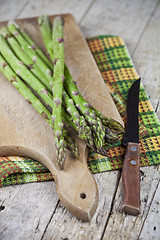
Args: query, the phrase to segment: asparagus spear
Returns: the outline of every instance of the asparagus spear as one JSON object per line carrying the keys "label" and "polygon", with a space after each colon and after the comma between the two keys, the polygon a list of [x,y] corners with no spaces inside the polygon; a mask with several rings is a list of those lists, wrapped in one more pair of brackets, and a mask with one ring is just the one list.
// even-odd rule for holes
{"label": "asparagus spear", "polygon": [[50,126],[52,123],[50,116],[50,113],[40,102],[32,92],[24,83],[11,68],[6,61],[2,56],[0,53],[0,70],[13,85],[15,87],[16,87],[19,92],[23,95],[25,99],[28,103],[32,103],[32,105],[46,120],[49,124]]}
{"label": "asparagus spear", "polygon": [[[36,76],[40,79],[41,79],[45,80],[43,81],[48,91],[52,92],[52,88],[49,83],[48,83],[45,75],[41,70],[41,69],[37,63],[33,62],[28,56],[22,49],[19,44],[14,37],[8,30],[7,28],[2,28],[0,31],[0,32],[7,40],[14,52],[18,57],[30,70]],[[86,127],[86,130],[85,128],[86,124],[85,121],[82,116],[79,115],[79,113],[74,105],[72,100],[69,97],[67,93],[63,90],[63,99],[64,104],[66,107],[66,108],[70,113],[72,117],[74,122],[80,127],[79,132],[83,132],[86,137],[90,129]],[[88,131],[88,132],[86,131],[87,129]]]}
{"label": "asparagus spear", "polygon": [[[75,81],[73,80],[71,75],[66,65],[65,67],[65,77],[64,86],[77,104],[76,105],[82,113],[82,114],[86,114],[95,119],[101,124],[99,125],[104,127],[102,128],[105,129],[105,136],[106,141],[110,143],[118,139],[118,135],[117,134],[124,132],[124,130],[122,126],[119,123],[112,119],[108,117],[106,117],[97,110],[96,110],[84,99],[80,93]],[[117,131],[117,133],[112,131],[111,130],[112,129],[113,129]],[[90,120],[91,119],[87,120],[90,121]],[[110,128],[110,132],[109,129],[109,127]],[[107,129],[108,129],[107,132],[106,129]]]}
{"label": "asparagus spear", "polygon": [[[51,82],[49,82],[45,75],[43,73],[40,67],[40,64],[36,63],[38,62],[33,62],[32,59],[33,55],[31,51],[28,51],[27,54],[22,50],[12,35],[7,32],[7,29],[4,29],[0,31],[4,33],[3,34],[7,39],[10,44],[10,45],[14,51],[23,62],[24,63],[28,66],[32,65],[32,67],[30,70],[41,80],[42,80],[46,87],[49,92],[52,92]],[[82,117],[78,112],[76,108],[76,107],[71,104],[73,102],[69,97],[67,98],[67,93],[66,93],[63,88],[63,94],[64,96],[65,94],[66,98],[63,98],[64,102],[64,104],[69,111],[72,116],[73,120],[79,124],[79,128],[80,128],[78,132],[79,132],[82,138],[82,132],[84,133],[83,136],[88,137],[89,142],[91,147],[93,147],[93,142],[91,137],[90,140],[88,136],[91,136],[91,132],[89,128],[90,127],[86,127],[86,124]],[[16,34],[17,38],[22,47],[26,46],[26,43],[23,39],[23,38]],[[15,27],[17,26],[10,25],[11,32],[15,34],[16,33],[12,30],[19,30]],[[47,65],[44,70],[47,72]],[[29,57],[27,56],[30,56],[30,62],[28,59]],[[37,57],[37,61],[39,59],[38,55]],[[50,78],[50,81],[52,81],[52,78]]]}
{"label": "asparagus spear", "polygon": [[74,140],[68,133],[66,129],[62,130],[64,131],[64,145],[66,149],[70,150],[72,154],[75,158],[79,159],[79,153],[78,146],[76,142]]}
{"label": "asparagus spear", "polygon": [[52,97],[51,95],[47,90],[43,84],[36,78],[24,64],[24,63],[19,60],[14,54],[7,43],[7,42],[3,36],[1,34],[0,37],[0,51],[3,56],[12,68],[16,73],[18,75],[24,79],[38,94],[51,108],[53,105]]}
{"label": "asparagus spear", "polygon": [[[14,52],[18,57],[27,67],[35,75],[40,79],[43,78],[47,88],[50,92],[52,91],[52,87],[48,84],[47,85],[47,80],[43,74],[43,73],[37,64],[32,61],[28,56],[21,48],[19,44],[14,37],[8,30],[7,28],[2,28],[0,31],[0,32],[7,40]],[[79,115],[79,113],[74,105],[72,100],[69,97],[65,91],[63,93],[63,100],[64,104],[71,115],[75,124],[77,124],[79,127],[79,133],[81,133],[83,132],[86,137],[87,135],[87,127],[85,130],[85,125],[86,125],[85,121],[82,116]],[[90,129],[88,127],[88,133]]]}
{"label": "asparagus spear", "polygon": [[[51,44],[52,42],[52,34],[51,23],[48,15],[45,15],[38,18],[38,22],[40,26],[41,31],[44,42],[44,43],[49,54],[52,60],[53,60],[53,45]],[[112,127],[112,128],[117,130],[121,132],[123,131],[123,129],[121,125],[110,118],[107,118],[100,113],[101,112],[95,111],[96,114],[101,120],[104,124],[105,126]],[[65,68],[69,71],[66,65],[65,64]],[[87,106],[87,101],[86,104]]]}
{"label": "asparagus spear", "polygon": [[65,77],[64,86],[66,90],[74,101],[76,105],[79,110],[87,120],[91,127],[92,128],[95,139],[96,148],[97,148],[99,152],[104,143],[105,133],[105,132],[100,119],[95,115],[95,113],[90,107],[89,103],[83,98],[78,89],[75,82],[72,77],[67,67],[65,67]]}
{"label": "asparagus spear", "polygon": [[[91,131],[84,119],[79,113],[74,105],[72,98],[71,100],[70,98],[64,89],[63,90],[63,102],[66,109],[72,117],[73,122],[76,124],[78,129],[77,129],[80,136],[83,140],[87,140],[88,144],[93,148],[94,147],[94,143],[92,137]],[[52,28],[50,20],[48,15],[43,15],[43,16],[38,18],[38,22],[40,26],[41,32],[43,37],[44,43],[49,54],[52,60],[54,61],[54,57],[53,48],[54,44],[52,42]],[[82,134],[83,132],[83,136]]]}
{"label": "asparagus spear", "polygon": [[[47,84],[51,84],[52,82],[52,72],[39,56],[34,49],[33,50],[30,46],[20,33],[18,28],[15,25],[11,24],[8,28],[11,34],[13,34],[21,46],[23,50],[28,56],[28,57],[32,59],[32,61],[36,63],[39,67],[44,74],[45,72],[45,75],[47,79]],[[45,82],[43,78],[41,78],[41,80],[45,86]]]}
{"label": "asparagus spear", "polygon": [[66,92],[67,91],[63,91],[63,104],[67,112],[71,115],[70,122],[74,121],[73,122],[76,126],[76,131],[81,139],[85,141],[86,141],[87,145],[92,148],[94,149],[95,148],[93,139],[92,132],[90,128],[87,124],[84,117],[81,115],[79,113],[77,109],[74,104],[73,100],[71,99],[70,98]]}
{"label": "asparagus spear", "polygon": [[64,73],[64,49],[63,32],[63,28],[64,22],[63,18],[59,17],[54,18],[53,35],[53,42],[54,50],[53,48],[55,60],[54,63],[54,73],[53,75],[54,81],[52,81],[53,103],[52,112],[52,116],[54,128],[56,145],[57,150],[60,157],[58,160],[60,165],[63,166],[60,168],[63,168],[64,160],[65,162],[66,153],[64,145],[63,127],[62,118],[62,93],[63,89]]}
{"label": "asparagus spear", "polygon": [[106,127],[110,127],[108,128],[116,130],[119,134],[125,131],[124,130],[124,129],[121,124],[111,118],[105,116],[97,110],[95,110],[95,114],[100,118],[104,126],[105,125]]}
{"label": "asparagus spear", "polygon": [[[25,37],[25,40],[27,40],[29,44],[34,44],[34,43],[30,37],[22,30],[24,29],[19,29],[21,28],[18,29],[21,34],[25,33],[24,34],[23,36]],[[90,139],[90,143],[87,145],[90,145],[90,147],[93,146],[93,142],[91,138]],[[39,48],[37,46],[36,51],[38,49],[42,54],[43,56],[43,54]],[[80,134],[79,132],[79,134],[82,139],[82,136]],[[72,123],[71,121],[70,123]],[[37,53],[38,53],[38,52],[37,51]],[[44,55],[44,57],[45,57],[45,56]],[[89,138],[88,137],[88,139],[89,139]]]}
{"label": "asparagus spear", "polygon": [[48,15],[44,15],[38,18],[38,23],[40,27],[43,38],[44,43],[52,61],[54,60],[53,51],[52,35],[52,26]]}
{"label": "asparagus spear", "polygon": [[[41,17],[39,17],[38,22],[40,26],[41,32],[43,37],[44,43],[48,52],[49,53],[52,60],[53,60],[53,45],[51,44],[52,40],[51,33],[52,35],[51,23],[49,17],[50,16],[45,15]],[[66,65],[65,64],[65,68],[68,70]],[[92,145],[93,147],[93,142]],[[92,139],[91,137],[90,139]],[[86,103],[87,105],[87,102]]]}
{"label": "asparagus spear", "polygon": [[17,56],[27,67],[41,82],[42,80],[42,82],[49,91],[52,92],[52,87],[50,85],[46,76],[41,69],[37,63],[38,62],[33,61],[33,59],[31,59],[21,47],[15,38],[9,31],[5,26],[4,28],[0,29],[0,34],[2,34],[5,38],[7,41],[9,45]]}
{"label": "asparagus spear", "polygon": [[[41,30],[41,31],[46,48],[51,58],[52,56],[53,51],[51,48],[53,47],[51,43],[52,43],[52,39],[51,32],[52,31],[51,27],[51,23],[49,18],[50,17],[46,15],[46,16],[39,17],[38,22],[40,26]],[[101,120],[103,124],[104,125],[112,129],[114,129],[119,133],[124,132],[124,128],[117,122],[111,118],[105,116],[97,110],[94,109],[96,114]],[[20,32],[25,39],[30,45],[35,46],[36,46],[36,50],[39,55],[42,59],[45,58],[46,58],[42,51],[36,45],[32,40],[27,33],[22,30],[24,29],[19,29]],[[49,69],[52,69],[52,65],[50,66],[50,64],[46,64],[51,68]],[[43,21],[43,18],[45,18],[45,21]],[[48,33],[49,31],[49,35]],[[42,53],[39,53],[40,52]],[[53,61],[53,58],[52,59]]]}
{"label": "asparagus spear", "polygon": [[[54,104],[58,105],[57,104],[57,101],[53,102],[52,99],[51,95],[49,94],[47,90],[38,80],[27,68],[24,64],[25,63],[20,62],[19,60],[14,54],[9,47],[5,39],[1,34],[0,36],[0,51],[4,57],[18,75],[20,75],[38,94],[44,101],[45,102],[53,109]],[[64,142],[64,135],[60,136],[61,130],[63,126],[63,124],[62,124],[57,127],[59,127],[55,132],[55,143],[57,150],[57,161],[60,168],[61,169],[63,169],[64,163],[65,162],[66,150]],[[58,124],[57,120],[53,122],[57,122],[57,124]],[[57,99],[56,97],[55,100]]]}
{"label": "asparagus spear", "polygon": [[19,26],[18,25],[18,24],[12,21],[10,21],[8,25],[11,25],[12,24],[16,26],[17,28],[17,29],[22,36],[28,44],[29,46],[29,48],[33,49],[39,56],[43,61],[49,68],[49,69],[53,70],[53,66],[52,64],[42,51],[37,45],[25,31]]}
{"label": "asparagus spear", "polygon": [[[4,58],[0,55],[0,70],[13,85],[24,97],[27,102],[32,105],[43,118],[47,121],[49,125],[53,128],[52,117],[51,119],[51,114],[44,106],[40,101],[33,93],[25,84],[16,74],[8,64]],[[67,149],[70,150],[75,157],[78,158],[79,154],[78,151],[78,147],[74,140],[68,135],[67,131],[66,129],[64,133],[65,135],[65,144]]]}
{"label": "asparagus spear", "polygon": [[118,137],[117,133],[113,132],[109,127],[105,126],[104,127],[106,135],[105,133],[105,139],[107,143],[113,143],[118,141],[119,135]]}
{"label": "asparagus spear", "polygon": [[[21,76],[35,91],[45,103],[45,104],[49,109],[53,107],[53,102],[51,94],[49,94],[45,88],[33,74],[31,73],[30,72],[24,64],[23,66],[23,62],[22,62],[17,58],[16,57],[9,47],[6,41],[2,35],[0,35],[0,51],[4,56],[5,58],[14,70],[16,72],[20,75],[20,72],[22,72]],[[70,121],[70,124],[73,125],[73,123],[74,122]],[[81,135],[80,136],[81,138]]]}

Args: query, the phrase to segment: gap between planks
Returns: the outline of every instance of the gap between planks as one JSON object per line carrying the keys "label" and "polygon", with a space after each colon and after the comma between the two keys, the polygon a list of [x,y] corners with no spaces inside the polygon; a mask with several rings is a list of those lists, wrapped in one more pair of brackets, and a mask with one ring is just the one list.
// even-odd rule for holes
{"label": "gap between planks", "polygon": [[100,240],[103,240],[104,235],[107,227],[107,225],[109,221],[110,216],[111,216],[114,204],[114,202],[117,192],[119,184],[121,178],[121,174],[122,172],[123,171],[119,170],[117,178],[116,186],[115,191],[113,195],[112,201],[109,213],[107,218],[106,221],[104,228],[102,232],[102,236],[101,236]]}
{"label": "gap between planks", "polygon": [[81,25],[81,23],[88,13],[90,9],[91,9],[93,5],[96,1],[97,0],[93,0],[90,4],[89,6],[84,13],[79,22],[79,25]]}
{"label": "gap between planks", "polygon": [[51,221],[56,211],[56,208],[57,210],[59,203],[60,205],[60,200],[58,199],[57,203],[53,212],[45,228],[41,238],[40,240],[43,240],[44,236]]}
{"label": "gap between planks", "polygon": [[29,4],[30,0],[28,0],[23,6],[17,14],[16,13],[15,19],[17,19],[21,13],[21,12],[25,10],[26,6]]}
{"label": "gap between planks", "polygon": [[146,30],[154,15],[158,6],[160,1],[158,0],[156,5],[155,6],[155,7],[151,13],[149,18],[140,36],[139,37],[139,38],[135,47],[131,53],[131,57],[133,57],[134,54],[140,42],[140,41],[142,38],[144,34],[144,33]]}
{"label": "gap between planks", "polygon": [[148,208],[148,210],[146,214],[145,218],[140,230],[138,238],[139,239],[142,232],[143,228],[145,224],[145,222],[147,218],[150,211],[150,208],[152,204],[157,190],[160,182],[160,179],[157,183],[157,185],[153,194],[150,204]]}

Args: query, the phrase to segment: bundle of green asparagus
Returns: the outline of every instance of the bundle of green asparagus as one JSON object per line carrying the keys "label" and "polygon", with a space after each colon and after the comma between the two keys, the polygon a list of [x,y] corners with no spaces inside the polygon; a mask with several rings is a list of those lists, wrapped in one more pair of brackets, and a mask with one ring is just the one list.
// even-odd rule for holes
{"label": "bundle of green asparagus", "polygon": [[61,17],[55,17],[53,21],[53,27],[49,18],[46,14],[45,16],[39,17],[38,21],[44,42],[47,50],[50,56],[51,61],[45,56],[41,50],[30,37],[27,33],[22,30],[17,24],[12,22],[8,26],[0,30],[0,70],[18,90],[25,98],[27,102],[31,104],[46,120],[54,130],[56,152],[57,154],[57,162],[60,169],[63,169],[65,161],[67,149],[71,151],[73,155],[77,158],[79,157],[78,147],[70,133],[70,127],[74,130],[81,139],[85,141],[88,146],[95,151],[103,155],[107,155],[105,147],[106,144],[115,142],[119,139],[119,134],[123,132],[123,127],[117,122],[110,118],[106,117],[92,107],[82,96],[65,63],[64,54],[64,19]]}

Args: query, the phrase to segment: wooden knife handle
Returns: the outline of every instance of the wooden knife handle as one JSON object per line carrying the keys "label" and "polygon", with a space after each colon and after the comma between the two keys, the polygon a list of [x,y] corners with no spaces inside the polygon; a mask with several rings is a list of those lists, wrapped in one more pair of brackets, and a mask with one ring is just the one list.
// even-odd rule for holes
{"label": "wooden knife handle", "polygon": [[135,215],[136,216],[139,214],[140,210],[140,162],[139,158],[140,152],[139,144],[137,143],[133,143],[129,142],[127,146],[126,153],[124,159],[122,174],[122,183],[124,196],[124,200],[122,206],[122,211],[131,215]]}

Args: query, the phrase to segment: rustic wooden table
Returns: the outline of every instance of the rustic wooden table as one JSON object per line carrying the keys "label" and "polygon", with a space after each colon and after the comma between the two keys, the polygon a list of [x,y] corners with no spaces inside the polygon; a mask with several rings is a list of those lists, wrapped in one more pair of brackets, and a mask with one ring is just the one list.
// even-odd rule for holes
{"label": "rustic wooden table", "polygon": [[[159,182],[160,176],[160,166],[140,168],[142,172],[141,181],[141,214],[137,217],[127,215],[121,212],[121,171],[114,171],[101,173],[94,175],[98,185],[99,191],[99,202],[97,210],[93,218],[90,223],[85,223],[78,220],[67,211],[61,204],[57,196],[54,182],[35,183],[6,187],[0,189],[0,239],[5,240],[14,240],[51,239],[55,240],[70,239],[76,240],[101,239],[113,240],[114,239],[141,239],[149,240],[153,239],[160,240],[160,186]],[[50,15],[61,13],[72,13],[76,19],[85,37],[103,34],[110,34],[122,36],[125,41],[136,68],[142,79],[143,84],[150,98],[152,104],[160,119],[160,108],[159,104],[160,98],[160,0],[135,0],[131,1],[123,0],[59,0],[0,0],[0,21],[21,18],[37,16],[46,13]]]}

